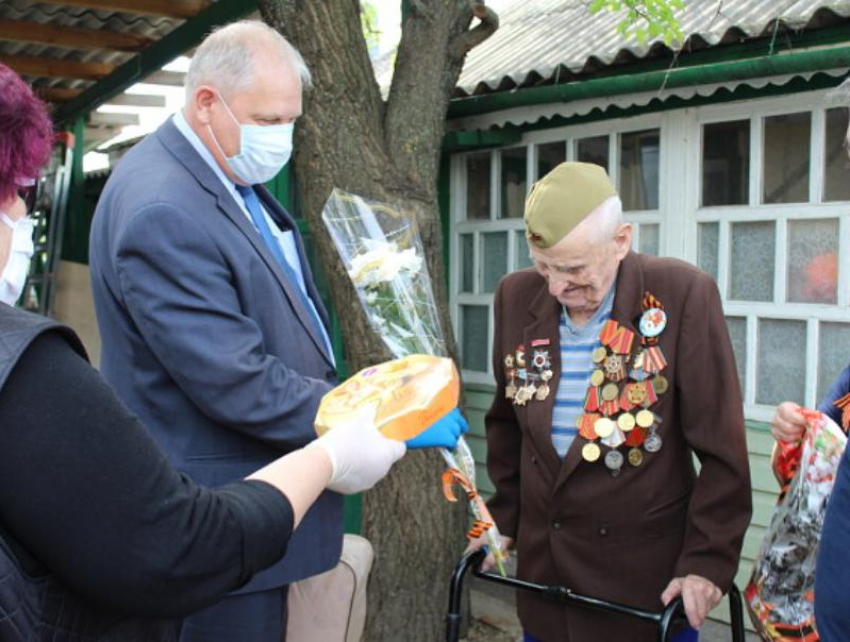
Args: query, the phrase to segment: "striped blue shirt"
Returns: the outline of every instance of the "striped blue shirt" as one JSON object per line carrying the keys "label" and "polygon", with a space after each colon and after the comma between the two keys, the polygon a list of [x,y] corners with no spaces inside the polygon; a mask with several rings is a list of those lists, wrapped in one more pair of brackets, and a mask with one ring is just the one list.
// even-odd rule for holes
{"label": "striped blue shirt", "polygon": [[561,374],[554,404],[552,420],[552,443],[560,458],[564,458],[573,440],[578,433],[577,422],[583,413],[585,399],[590,382],[591,375],[596,368],[592,358],[593,351],[600,346],[599,336],[605,323],[611,317],[616,283],[612,286],[594,315],[583,327],[576,327],[564,309],[559,326],[561,362]]}

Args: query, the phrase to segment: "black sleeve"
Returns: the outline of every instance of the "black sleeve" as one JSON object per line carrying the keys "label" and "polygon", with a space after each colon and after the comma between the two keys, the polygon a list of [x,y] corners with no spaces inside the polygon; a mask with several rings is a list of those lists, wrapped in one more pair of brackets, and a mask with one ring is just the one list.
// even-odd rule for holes
{"label": "black sleeve", "polygon": [[293,509],[284,495],[266,483],[241,481],[213,490],[199,487],[173,468],[139,421],[127,410],[101,378],[56,332],[38,337],[27,349],[0,391],[0,520],[5,531],[70,588],[97,603],[130,614],[164,617],[183,615],[213,603],[283,556],[293,529]]}

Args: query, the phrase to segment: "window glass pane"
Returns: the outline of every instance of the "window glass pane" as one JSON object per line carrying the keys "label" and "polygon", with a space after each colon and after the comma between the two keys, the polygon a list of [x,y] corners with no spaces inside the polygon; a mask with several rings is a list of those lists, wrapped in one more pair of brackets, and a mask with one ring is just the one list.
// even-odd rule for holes
{"label": "window glass pane", "polygon": [[566,160],[566,146],[564,142],[555,142],[553,143],[548,143],[537,146],[538,161],[537,166],[537,179],[542,178],[558,165]]}
{"label": "window glass pane", "polygon": [[775,242],[775,227],[773,222],[747,222],[745,223],[733,223],[731,227],[730,298],[735,300],[756,301],[772,301],[774,288]]}
{"label": "window glass pane", "polygon": [[659,209],[659,129],[624,134],[620,136],[620,196],[625,211]]}
{"label": "window glass pane", "polygon": [[462,268],[461,277],[461,292],[473,292],[474,284],[474,234],[462,234],[460,237],[460,260]]}
{"label": "window glass pane", "polygon": [[581,162],[594,163],[603,167],[607,172],[609,168],[609,139],[607,135],[592,137],[577,140],[576,145],[576,159]]}
{"label": "window glass pane", "polygon": [[494,292],[499,280],[507,273],[507,245],[508,239],[507,232],[482,233],[482,261],[483,265],[482,276],[482,292],[489,293]]}
{"label": "window glass pane", "polygon": [[698,251],[697,264],[699,268],[712,276],[717,280],[718,276],[719,228],[719,223],[713,222],[711,223],[700,223],[698,226]]}
{"label": "window glass pane", "polygon": [[791,114],[764,118],[764,141],[763,202],[767,204],[808,202],[809,198],[809,170],[811,119],[811,113]]}
{"label": "window glass pane", "polygon": [[516,255],[516,270],[532,267],[533,263],[529,254],[529,250],[524,230],[515,231]]}
{"label": "window glass pane", "polygon": [[824,201],[850,200],[850,159],[848,159],[848,150],[844,146],[848,131],[848,115],[850,111],[843,107],[826,110],[825,167]]}
{"label": "window glass pane", "polygon": [[501,183],[500,187],[501,201],[500,218],[522,218],[524,211],[524,205],[527,192],[526,167],[527,150],[523,147],[503,150],[501,154]]}
{"label": "window glass pane", "polygon": [[491,156],[489,152],[484,152],[467,155],[467,219],[490,219],[490,213]]}
{"label": "window glass pane", "polygon": [[747,337],[747,324],[745,318],[737,317],[727,317],[726,321],[735,358],[738,378],[741,387],[742,397],[745,393]]}
{"label": "window glass pane", "polygon": [[759,319],[756,403],[774,406],[787,400],[802,404],[804,400],[806,374],[805,370],[806,322],[768,319]]}
{"label": "window glass pane", "polygon": [[643,253],[658,256],[660,249],[660,226],[657,224],[641,224],[639,227],[639,251]]}
{"label": "window glass pane", "polygon": [[750,120],[706,124],[703,128],[702,183],[702,203],[703,207],[749,203]]}
{"label": "window glass pane", "polygon": [[837,377],[850,363],[850,324],[834,323],[821,323],[819,329],[819,350],[817,400],[818,405],[831,387],[833,382]]}
{"label": "window glass pane", "polygon": [[839,219],[822,219],[820,220],[788,221],[787,301],[792,302],[835,304],[837,295]]}
{"label": "window glass pane", "polygon": [[488,333],[489,311],[487,306],[460,305],[462,340],[462,369],[487,372],[488,342]]}

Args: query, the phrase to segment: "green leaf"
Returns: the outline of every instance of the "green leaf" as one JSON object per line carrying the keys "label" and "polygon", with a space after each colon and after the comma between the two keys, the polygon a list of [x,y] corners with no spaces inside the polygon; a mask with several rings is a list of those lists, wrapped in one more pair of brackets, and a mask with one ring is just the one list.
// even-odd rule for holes
{"label": "green leaf", "polygon": [[605,6],[606,0],[594,0],[589,6],[589,11],[593,14],[597,13],[602,10]]}

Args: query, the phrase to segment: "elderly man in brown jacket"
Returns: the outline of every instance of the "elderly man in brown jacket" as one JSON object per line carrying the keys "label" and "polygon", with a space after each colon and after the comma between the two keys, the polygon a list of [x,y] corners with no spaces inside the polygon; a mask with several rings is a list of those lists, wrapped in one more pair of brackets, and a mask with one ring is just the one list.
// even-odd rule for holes
{"label": "elderly man in brown jacket", "polygon": [[[631,252],[631,226],[623,222],[619,198],[604,171],[596,165],[564,162],[535,185],[526,202],[526,232],[534,267],[504,277],[495,296],[495,336],[493,356],[498,391],[487,417],[488,470],[497,491],[488,504],[508,546],[518,546],[518,577],[546,584],[563,585],[585,594],[657,611],[681,594],[690,625],[696,630],[730,585],[738,565],[743,536],[751,517],[751,492],[740,387],[718,290],[711,278],[685,262]],[[530,594],[519,594],[518,611],[527,639],[545,642],[634,641],[655,639],[653,626],[629,617],[563,606]],[[679,639],[697,639],[694,630]],[[692,454],[701,462],[697,473]]]}

